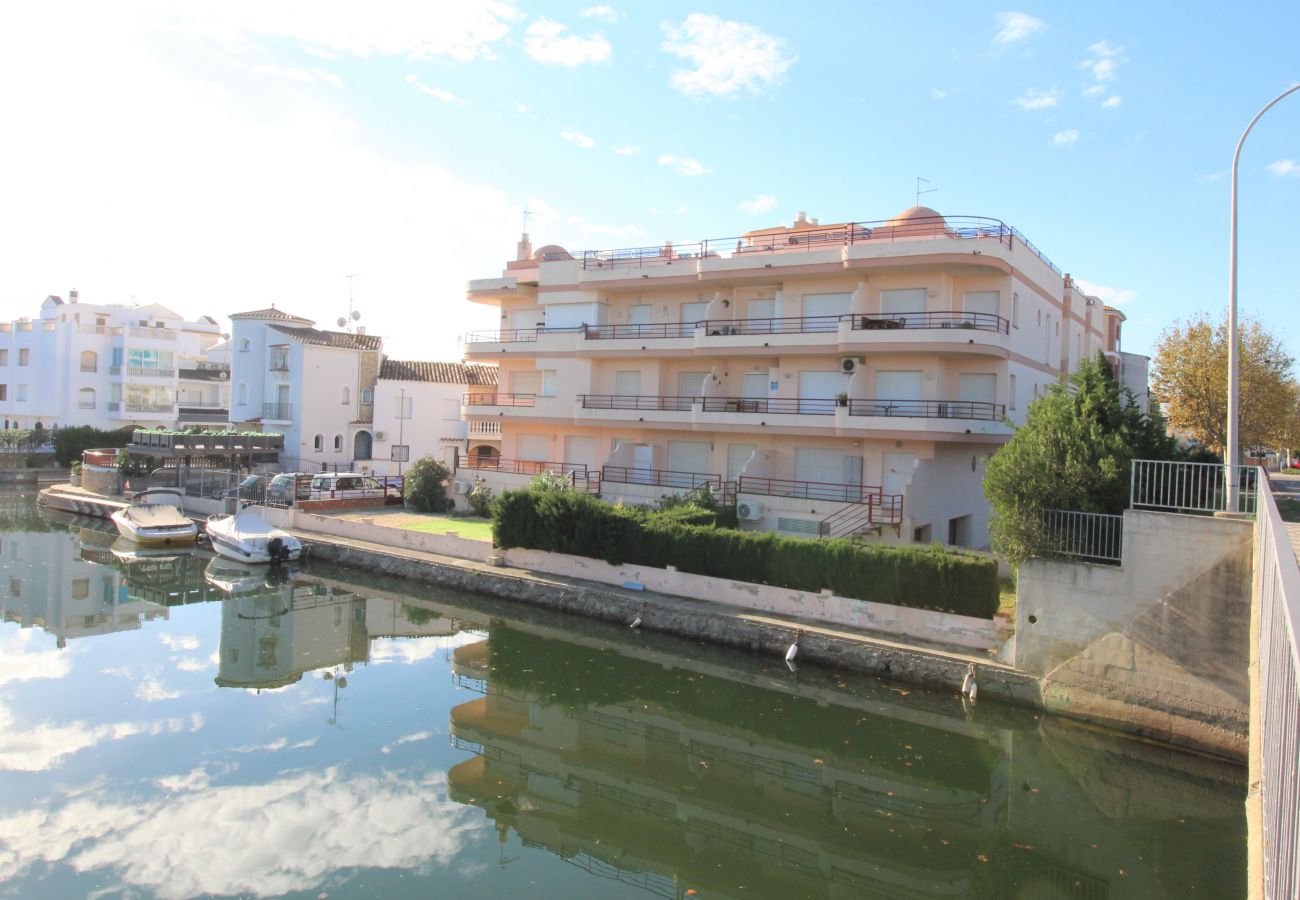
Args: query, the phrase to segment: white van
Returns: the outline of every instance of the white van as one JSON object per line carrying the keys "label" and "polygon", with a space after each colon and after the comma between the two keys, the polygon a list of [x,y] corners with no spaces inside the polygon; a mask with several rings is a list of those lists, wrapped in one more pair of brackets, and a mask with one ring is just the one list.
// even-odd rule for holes
{"label": "white van", "polygon": [[310,494],[310,500],[349,499],[373,499],[385,502],[401,502],[401,491],[372,476],[350,473],[324,473],[312,476]]}

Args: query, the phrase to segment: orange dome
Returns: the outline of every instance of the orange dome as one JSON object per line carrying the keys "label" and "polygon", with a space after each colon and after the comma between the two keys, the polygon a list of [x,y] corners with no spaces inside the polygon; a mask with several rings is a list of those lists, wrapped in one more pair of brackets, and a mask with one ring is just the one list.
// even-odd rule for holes
{"label": "orange dome", "polygon": [[895,226],[910,225],[914,228],[923,225],[927,225],[941,229],[946,226],[942,215],[931,208],[923,206],[914,206],[898,214],[887,223],[886,227]]}

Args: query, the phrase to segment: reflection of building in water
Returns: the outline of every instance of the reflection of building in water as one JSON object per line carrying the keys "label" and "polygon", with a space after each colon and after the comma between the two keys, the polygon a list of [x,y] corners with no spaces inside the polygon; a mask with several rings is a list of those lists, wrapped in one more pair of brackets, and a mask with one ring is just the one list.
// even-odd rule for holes
{"label": "reflection of building in water", "polygon": [[166,607],[130,591],[127,575],[101,564],[106,560],[105,534],[81,529],[72,533],[61,530],[12,532],[0,536],[0,618],[27,627],[37,626],[56,636],[57,646],[64,647],[67,640],[139,628],[144,621],[169,617]]}
{"label": "reflection of building in water", "polygon": [[[448,772],[453,798],[483,807],[503,835],[513,827],[525,844],[542,847],[592,872],[675,898],[688,886],[709,896],[946,897],[1005,896],[1109,898],[1118,869],[1128,867],[1120,894],[1164,896],[1184,874],[1155,870],[1156,860],[1177,846],[1176,821],[1210,812],[1230,822],[1237,811],[1220,772],[1207,772],[1205,794],[1188,800],[1154,800],[1136,822],[1119,816],[1117,807],[1152,789],[1152,771],[1123,758],[1084,785],[1054,761],[1040,735],[971,724],[963,716],[938,714],[911,701],[843,697],[852,707],[798,695],[798,685],[764,688],[543,640],[496,626],[489,640],[456,649],[452,666],[462,684],[480,683],[484,695],[452,709],[453,741],[476,755]],[[1131,826],[1133,843],[1115,839]]]}
{"label": "reflection of building in water", "polygon": [[371,637],[413,638],[454,635],[460,630],[460,622],[436,612],[417,605],[390,598],[371,598],[367,601],[365,618],[367,634]]}

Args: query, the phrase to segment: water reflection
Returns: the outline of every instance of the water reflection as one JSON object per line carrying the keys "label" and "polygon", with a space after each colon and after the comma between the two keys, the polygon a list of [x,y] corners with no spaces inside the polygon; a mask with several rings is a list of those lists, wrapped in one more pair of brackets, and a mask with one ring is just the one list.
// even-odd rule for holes
{"label": "water reflection", "polygon": [[953,697],[805,668],[797,673],[742,655],[320,566],[275,573],[194,553],[131,554],[95,523],[41,519],[40,526],[0,535],[3,666],[0,670],[0,896],[149,895],[328,893],[330,897],[472,895],[731,897],[1231,897],[1244,891],[1242,772],[1236,767],[1140,744],[984,702],[972,715]]}

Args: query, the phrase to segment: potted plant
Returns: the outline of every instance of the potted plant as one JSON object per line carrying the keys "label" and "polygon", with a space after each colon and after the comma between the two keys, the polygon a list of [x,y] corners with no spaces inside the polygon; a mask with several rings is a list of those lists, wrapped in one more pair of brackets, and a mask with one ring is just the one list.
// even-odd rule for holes
{"label": "potted plant", "polygon": [[836,397],[837,405],[841,407],[846,407],[848,404],[848,396],[847,392],[840,392]]}

